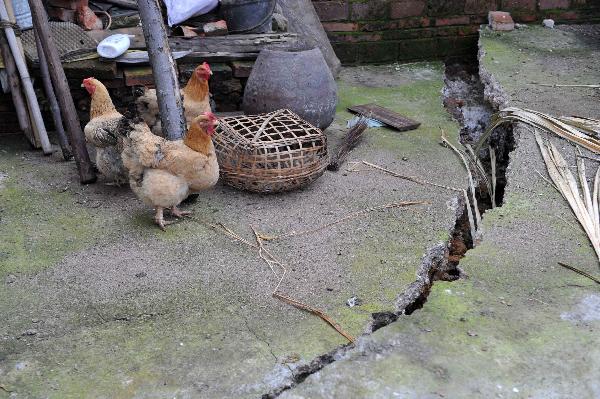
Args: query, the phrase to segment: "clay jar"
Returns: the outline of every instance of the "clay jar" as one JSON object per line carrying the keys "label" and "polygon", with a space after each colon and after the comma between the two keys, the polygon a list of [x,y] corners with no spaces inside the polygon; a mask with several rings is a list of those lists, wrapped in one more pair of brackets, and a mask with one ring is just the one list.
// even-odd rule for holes
{"label": "clay jar", "polygon": [[262,50],[259,55],[250,75],[245,89],[243,101],[243,109],[247,115],[266,113],[285,108],[289,109],[313,125],[322,129],[327,128],[332,122],[335,116],[337,101],[337,87],[330,70],[327,65],[321,52],[317,47],[309,50],[298,51]]}

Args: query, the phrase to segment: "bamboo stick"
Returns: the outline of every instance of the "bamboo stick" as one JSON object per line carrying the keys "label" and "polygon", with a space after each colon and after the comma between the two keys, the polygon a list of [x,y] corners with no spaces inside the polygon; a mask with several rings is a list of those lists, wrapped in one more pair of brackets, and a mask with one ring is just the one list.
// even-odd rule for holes
{"label": "bamboo stick", "polygon": [[27,106],[23,97],[23,95],[16,65],[13,58],[7,41],[3,33],[0,36],[0,50],[4,63],[8,78],[12,98],[20,128],[31,144],[34,148],[39,147],[31,127]]}
{"label": "bamboo stick", "polygon": [[54,90],[50,76],[46,59],[45,53],[38,34],[34,32],[40,67],[40,71],[46,95],[51,111],[60,147],[65,161],[69,161],[71,159],[72,155],[71,151],[69,147],[69,143],[64,130],[59,105]]}
{"label": "bamboo stick", "polygon": [[60,59],[56,46],[52,39],[52,34],[48,22],[48,17],[41,0],[29,0],[34,28],[37,33],[43,47],[52,83],[57,95],[62,117],[64,121],[64,125],[67,131],[82,184],[92,183],[96,181],[96,175],[89,157],[83,133],[66,77]]}
{"label": "bamboo stick", "polygon": [[[28,105],[34,120],[34,125],[38,128],[40,142],[44,154],[49,155],[52,153],[52,147],[49,141],[37,99],[29,73],[26,64],[19,47],[17,41],[13,28],[6,23],[3,28],[18,71],[22,82]],[[5,3],[6,0],[0,1],[0,18],[4,21],[10,21]]]}
{"label": "bamboo stick", "polygon": [[[34,138],[35,138],[36,142],[36,148],[41,148],[40,131],[35,121],[34,113],[27,103],[27,112]],[[9,22],[16,25],[16,19],[12,2],[12,0],[8,1],[4,1],[7,11]],[[18,45],[21,56],[25,61],[26,59],[22,42],[20,36],[16,36],[16,41]]]}
{"label": "bamboo stick", "polygon": [[177,140],[182,138],[186,130],[186,126],[181,95],[176,70],[176,65],[171,52],[160,7],[157,0],[138,0],[138,7],[146,44],[155,82],[158,103],[163,131],[169,140]]}

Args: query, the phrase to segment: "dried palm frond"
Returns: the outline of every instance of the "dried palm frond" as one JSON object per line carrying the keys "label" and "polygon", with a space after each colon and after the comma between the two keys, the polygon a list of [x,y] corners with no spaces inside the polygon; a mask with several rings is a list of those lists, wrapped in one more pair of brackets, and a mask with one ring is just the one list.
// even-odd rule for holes
{"label": "dried palm frond", "polygon": [[600,137],[600,120],[576,116],[560,116],[559,120],[575,127],[582,131],[595,137]]}
{"label": "dried palm frond", "polygon": [[469,215],[469,219],[471,226],[472,235],[472,239],[475,240],[476,236],[477,229],[481,226],[481,215],[478,206],[475,189],[475,185],[471,169],[467,160],[467,156],[461,151],[454,146],[447,138],[443,129],[441,131],[441,139],[443,143],[454,151],[461,159],[464,165],[467,172],[469,183],[473,204],[473,209],[475,217],[475,224],[473,223],[473,219],[470,213],[471,211],[469,204],[468,197],[465,189],[465,198],[467,202],[467,210]]}
{"label": "dried palm frond", "polygon": [[493,184],[483,166],[479,158],[475,153],[471,145],[466,144],[464,145],[467,150],[466,154],[474,169],[477,173],[480,178],[484,183],[491,198],[492,208],[496,207]]}
{"label": "dried palm frond", "polygon": [[496,204],[496,198],[497,178],[497,172],[496,170],[497,166],[496,161],[497,163],[495,149],[491,146],[489,146],[490,158],[491,170],[491,174],[492,196],[492,203],[495,208]]}
{"label": "dried palm frond", "polygon": [[349,130],[345,136],[339,149],[332,155],[329,163],[327,169],[336,172],[345,161],[349,153],[360,141],[364,132],[368,126],[368,117],[364,116],[361,116],[357,123],[352,127]]}
{"label": "dried palm frond", "polygon": [[558,190],[569,204],[577,219],[586,233],[600,262],[600,219],[599,210],[600,168],[596,171],[593,187],[591,192],[586,178],[584,161],[579,157],[577,161],[579,182],[579,187],[576,179],[571,172],[567,163],[556,147],[551,143],[544,143],[538,132],[535,131],[535,138],[539,147],[551,179]]}
{"label": "dried palm frond", "polygon": [[490,136],[495,128],[507,122],[521,122],[537,128],[549,131],[561,137],[577,144],[595,153],[600,153],[600,140],[588,134],[586,130],[578,127],[579,123],[574,123],[568,120],[564,120],[536,111],[511,107],[502,110],[494,115],[488,128],[481,137],[476,146],[475,151],[478,154],[484,143]]}

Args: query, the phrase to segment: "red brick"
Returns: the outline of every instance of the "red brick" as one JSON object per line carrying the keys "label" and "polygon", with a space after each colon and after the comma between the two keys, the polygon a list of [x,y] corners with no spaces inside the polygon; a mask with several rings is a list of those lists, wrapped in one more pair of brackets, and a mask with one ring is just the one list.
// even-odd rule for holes
{"label": "red brick", "polygon": [[362,3],[352,3],[351,8],[351,20],[371,20],[386,19],[388,16],[389,4],[389,0],[369,0],[368,2]]}
{"label": "red brick", "polygon": [[210,22],[203,25],[203,31],[206,36],[218,36],[227,35],[228,31],[227,23],[223,20],[218,20],[220,21]]}
{"label": "red brick", "polygon": [[469,17],[465,15],[466,16],[460,16],[444,18],[436,18],[436,26],[460,25],[466,25],[470,23],[470,19]]}
{"label": "red brick", "polygon": [[567,11],[561,13],[554,18],[557,20],[570,20],[568,21],[576,20],[580,18],[580,16],[577,12],[571,11]]}
{"label": "red brick", "polygon": [[47,7],[47,11],[48,15],[51,19],[60,21],[65,22],[75,22],[75,11],[73,10],[63,8],[51,7]]}
{"label": "red brick", "polygon": [[493,30],[504,31],[512,31],[515,27],[514,22],[509,12],[495,11],[491,11],[488,15],[489,25]]}
{"label": "red brick", "polygon": [[529,10],[536,11],[537,0],[502,0],[501,5],[501,9],[506,11],[517,10]]}
{"label": "red brick", "polygon": [[423,15],[426,6],[425,1],[417,0],[400,0],[394,2],[390,4],[390,18],[395,19],[399,19],[408,17],[419,16]]}
{"label": "red brick", "polygon": [[531,22],[538,21],[538,19],[537,15],[533,14],[518,14],[514,19],[515,21],[520,22]]}
{"label": "red brick", "polygon": [[473,35],[477,34],[479,30],[479,26],[477,25],[470,25],[466,26],[462,26],[458,27],[458,36],[466,36]]}
{"label": "red brick", "polygon": [[370,32],[383,31],[393,29],[398,29],[398,21],[369,21],[367,22],[359,22],[357,30],[361,32]]}
{"label": "red brick", "polygon": [[323,26],[326,31],[343,31],[341,32],[350,31],[356,31],[358,27],[359,26],[355,23],[351,23],[347,22],[346,23],[340,22],[326,22],[322,24],[324,25]]}
{"label": "red brick", "polygon": [[487,18],[487,14],[485,15],[472,15],[471,17],[470,24],[473,25],[477,26],[477,27],[482,24],[487,24],[488,22]]}
{"label": "red brick", "polygon": [[124,73],[126,86],[149,86],[154,85],[154,80],[152,70],[150,67],[134,67],[125,69]]}
{"label": "red brick", "polygon": [[539,6],[541,10],[554,9],[565,9],[569,8],[570,4],[570,0],[540,0],[539,2]]}
{"label": "red brick", "polygon": [[312,2],[319,16],[321,21],[334,21],[345,20],[349,18],[349,7],[347,1],[318,1],[316,2]]}
{"label": "red brick", "polygon": [[77,21],[80,26],[85,30],[99,30],[103,29],[103,23],[88,6],[80,6],[77,11]]}
{"label": "red brick", "polygon": [[429,18],[406,18],[408,19],[404,19],[398,20],[396,22],[396,28],[399,29],[407,29],[424,27],[428,27],[432,24]]}
{"label": "red brick", "polygon": [[465,7],[465,14],[486,14],[490,11],[494,11],[498,9],[497,1],[493,0],[466,0]]}
{"label": "red brick", "polygon": [[254,62],[250,61],[234,61],[231,65],[233,76],[237,78],[245,78],[249,77],[254,64]]}

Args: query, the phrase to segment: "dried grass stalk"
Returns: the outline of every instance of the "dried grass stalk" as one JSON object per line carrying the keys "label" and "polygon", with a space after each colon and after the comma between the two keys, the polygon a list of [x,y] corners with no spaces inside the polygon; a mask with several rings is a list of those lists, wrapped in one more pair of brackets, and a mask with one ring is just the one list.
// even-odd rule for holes
{"label": "dried grass stalk", "polygon": [[491,146],[489,146],[490,159],[491,167],[491,173],[492,195],[492,203],[493,207],[496,207],[496,200],[497,178],[497,162],[495,149]]}
{"label": "dried grass stalk", "polygon": [[600,169],[597,171],[594,183],[593,194],[590,193],[590,189],[585,174],[585,166],[582,159],[578,159],[578,175],[582,193],[580,191],[577,180],[571,172],[567,163],[556,147],[551,143],[544,143],[539,133],[534,132],[536,140],[541,152],[549,174],[551,179],[558,190],[569,204],[577,219],[586,233],[595,251],[600,262],[600,216],[598,212],[599,206],[598,202],[600,185]]}
{"label": "dried grass stalk", "polygon": [[[534,127],[549,131],[561,137],[579,145],[595,153],[600,153],[600,140],[589,134],[589,130],[581,127],[581,122],[570,120],[567,118],[557,118],[537,111],[511,107],[502,110],[493,116],[490,124],[488,128],[481,137],[476,146],[475,151],[477,154],[484,143],[490,136],[495,128],[507,122],[521,122]],[[598,120],[587,119],[588,123],[600,124]]]}
{"label": "dried grass stalk", "polygon": [[336,153],[332,155],[331,159],[328,166],[328,170],[335,171],[339,170],[340,166],[344,163],[349,153],[361,140],[368,126],[368,118],[362,115],[357,123],[350,129],[344,137],[342,144]]}
{"label": "dried grass stalk", "polygon": [[[472,226],[472,230],[477,231],[477,228],[481,226],[481,215],[479,211],[476,197],[475,186],[474,180],[471,171],[471,169],[464,153],[456,148],[450,141],[446,138],[444,130],[441,130],[441,138],[442,142],[454,151],[461,159],[464,165],[468,175],[469,185],[472,197],[473,203],[473,207],[475,218],[476,225],[474,229]],[[477,236],[474,235],[472,237],[474,241]]]}

